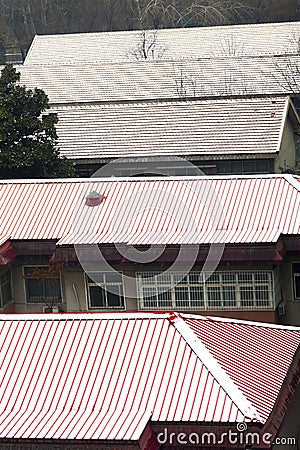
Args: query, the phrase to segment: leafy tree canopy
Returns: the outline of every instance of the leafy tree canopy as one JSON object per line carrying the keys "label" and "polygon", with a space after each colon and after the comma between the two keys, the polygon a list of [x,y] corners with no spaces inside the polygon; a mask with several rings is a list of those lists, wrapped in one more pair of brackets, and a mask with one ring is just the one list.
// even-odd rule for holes
{"label": "leafy tree canopy", "polygon": [[57,146],[57,136],[55,126],[58,120],[56,114],[42,114],[49,108],[47,96],[44,91],[39,89],[29,90],[18,84],[20,75],[12,65],[6,65],[1,72],[0,83],[0,178],[34,178],[65,177],[74,176],[74,167],[66,158],[60,156]]}

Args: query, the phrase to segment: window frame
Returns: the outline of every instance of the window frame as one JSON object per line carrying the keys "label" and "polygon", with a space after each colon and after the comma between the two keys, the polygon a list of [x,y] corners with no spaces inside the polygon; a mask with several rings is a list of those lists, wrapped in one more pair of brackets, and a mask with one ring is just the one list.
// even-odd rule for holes
{"label": "window frame", "polygon": [[294,261],[295,262],[291,262],[291,273],[292,281],[293,295],[293,299],[295,302],[299,302],[300,301],[300,297],[297,297],[296,294],[297,289],[296,288],[296,278],[300,277],[300,270],[299,268],[299,272],[294,271],[294,267],[295,265],[299,265],[300,267],[300,262]]}
{"label": "window frame", "polygon": [[[107,311],[105,310],[111,311],[115,310],[122,311],[126,310],[125,293],[123,276],[123,272],[118,272],[120,276],[121,282],[108,282],[104,281],[103,283],[89,282],[89,275],[84,272],[85,286],[87,298],[87,304],[88,310],[96,310]],[[110,285],[118,286],[122,293],[120,302],[121,306],[108,306],[107,290],[102,288],[105,294],[106,306],[92,306],[91,299],[90,286],[96,286],[101,288],[101,284],[109,286]],[[106,279],[106,275],[112,272],[93,272],[94,273],[98,273],[103,275],[104,279]]]}
{"label": "window frame", "polygon": [[46,298],[42,299],[39,301],[31,301],[28,299],[27,292],[27,285],[26,285],[28,278],[35,279],[37,279],[37,277],[28,277],[25,272],[26,267],[27,268],[31,268],[35,269],[36,268],[40,269],[45,268],[49,268],[49,265],[45,264],[38,264],[32,265],[28,264],[30,265],[23,265],[22,268],[24,284],[24,290],[25,300],[26,304],[30,304],[32,305],[36,304],[40,304],[44,305],[50,302],[56,305],[57,304],[62,304],[63,302],[63,295],[62,282],[61,271],[58,272],[58,276],[54,278],[59,278],[60,295],[60,299],[50,299]]}
{"label": "window frame", "polygon": [[[203,283],[190,282],[190,276],[201,277],[201,272],[193,271],[186,275],[187,283],[182,284],[182,282],[176,285],[174,279],[180,272],[172,272],[167,275],[172,277],[171,282],[171,289],[167,290],[171,292],[171,305],[160,305],[158,295],[158,287],[164,285],[152,279],[150,283],[143,283],[143,278],[152,277],[159,274],[159,272],[137,272],[136,276],[138,299],[138,310],[188,310],[195,311],[246,310],[275,310],[276,306],[275,307],[274,270],[244,270],[236,271],[228,270],[226,271],[216,271]],[[180,306],[176,300],[175,291],[178,286],[184,286],[188,293],[185,306]],[[202,286],[202,294],[203,300],[199,299],[199,303],[204,303],[195,307],[195,303],[192,304],[191,297],[192,288],[197,285],[198,287]],[[156,290],[156,303],[151,305],[144,305],[147,301],[143,296],[143,290],[149,289]],[[259,298],[259,293],[266,293],[269,295],[265,305],[261,304],[265,301]],[[246,281],[241,281],[238,276],[247,274],[251,276],[251,280]],[[235,293],[235,298],[230,300],[226,299],[226,292],[230,291]],[[243,291],[253,298],[248,300],[241,299]],[[217,295],[215,302],[219,304],[213,304],[214,300],[208,297],[213,296],[214,290]],[[235,278],[226,282],[224,275],[230,275]],[[260,275],[262,280],[255,280],[255,275]],[[266,280],[262,279],[265,275]]]}

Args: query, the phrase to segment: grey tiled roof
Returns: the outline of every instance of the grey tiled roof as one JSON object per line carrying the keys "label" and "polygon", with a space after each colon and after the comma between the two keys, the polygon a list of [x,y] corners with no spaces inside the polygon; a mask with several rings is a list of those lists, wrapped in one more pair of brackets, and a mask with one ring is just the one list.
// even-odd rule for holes
{"label": "grey tiled roof", "polygon": [[276,153],[279,149],[282,133],[282,126],[288,110],[289,99],[283,97],[271,98],[223,100],[181,101],[107,105],[96,105],[52,108],[58,113],[59,121],[57,128],[61,153],[72,159],[88,159],[147,156],[166,156],[209,155],[217,157],[226,154],[257,154]]}
{"label": "grey tiled roof", "polygon": [[198,60],[172,61],[144,61],[108,64],[47,65],[25,66],[17,66],[17,70],[21,72],[21,83],[30,88],[38,87],[44,89],[52,104],[135,101],[154,99],[175,99],[185,97],[200,97],[239,95],[251,95],[262,94],[273,95],[300,92],[300,56],[281,56],[277,57],[203,58]]}
{"label": "grey tiled roof", "polygon": [[[158,30],[154,52],[149,57],[168,59],[194,58],[215,56],[268,55],[291,53],[299,53],[300,21],[290,23],[279,23],[206,27],[198,28],[166,29]],[[55,35],[40,35],[36,36],[26,57],[25,64],[55,64],[107,62],[119,62],[136,58],[132,55],[141,42],[141,31],[124,31],[120,32],[84,33]],[[148,31],[149,40],[153,32]]]}

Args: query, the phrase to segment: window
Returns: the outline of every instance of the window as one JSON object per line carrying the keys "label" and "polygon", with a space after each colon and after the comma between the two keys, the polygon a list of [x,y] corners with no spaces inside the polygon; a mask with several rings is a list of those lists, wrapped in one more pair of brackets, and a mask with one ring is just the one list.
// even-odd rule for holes
{"label": "window", "polygon": [[11,274],[10,270],[8,270],[0,275],[0,307],[2,308],[12,300],[12,295],[11,278]]}
{"label": "window", "polygon": [[273,275],[273,271],[219,271],[212,274],[209,278],[202,282],[203,278],[201,272],[192,272],[187,275],[180,281],[182,273],[161,274],[148,272],[137,274],[137,280],[139,300],[139,309],[162,309],[195,310],[258,309],[272,309],[275,307],[274,298]]}
{"label": "window", "polygon": [[248,160],[227,160],[229,161],[223,160],[217,162],[217,173],[222,174],[247,174],[264,173],[268,173],[272,172],[272,161],[265,159],[250,159]]}
{"label": "window", "polygon": [[61,303],[62,301],[60,279],[59,271],[48,267],[49,266],[41,266],[37,267],[24,267],[24,275],[26,294],[26,301],[29,303],[37,303],[50,302],[51,304],[56,303]]}
{"label": "window", "polygon": [[124,309],[124,300],[123,289],[122,274],[115,272],[110,272],[102,273],[96,272],[98,273],[92,273],[90,277],[86,276],[89,304],[89,309]]}
{"label": "window", "polygon": [[295,300],[300,300],[300,263],[296,263],[292,264],[292,274],[293,278],[294,296]]}

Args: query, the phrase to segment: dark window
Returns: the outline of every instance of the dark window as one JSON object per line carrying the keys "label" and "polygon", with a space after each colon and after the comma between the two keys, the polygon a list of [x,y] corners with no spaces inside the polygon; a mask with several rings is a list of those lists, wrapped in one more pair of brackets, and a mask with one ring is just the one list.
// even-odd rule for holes
{"label": "dark window", "polygon": [[11,274],[10,269],[0,276],[0,307],[2,308],[12,300],[11,276]]}
{"label": "dark window", "polygon": [[88,293],[89,299],[89,309],[124,309],[124,301],[123,288],[122,275],[117,272],[106,272],[104,273],[95,273],[91,274],[91,277],[86,276],[87,282]]}
{"label": "dark window", "polygon": [[262,160],[258,159],[257,160],[253,159],[249,160],[239,160],[217,161],[217,174],[247,174],[266,173],[270,173],[274,171],[271,160],[263,159]]}
{"label": "dark window", "polygon": [[294,297],[296,300],[300,300],[300,263],[295,263],[293,264],[292,265],[292,273],[293,279],[294,293]]}
{"label": "dark window", "polygon": [[49,273],[49,267],[45,266],[40,267],[24,267],[24,274],[26,293],[26,299],[28,303],[40,303],[45,301],[50,302],[60,303],[62,300],[61,292],[60,279],[59,273],[55,274],[53,272]]}

